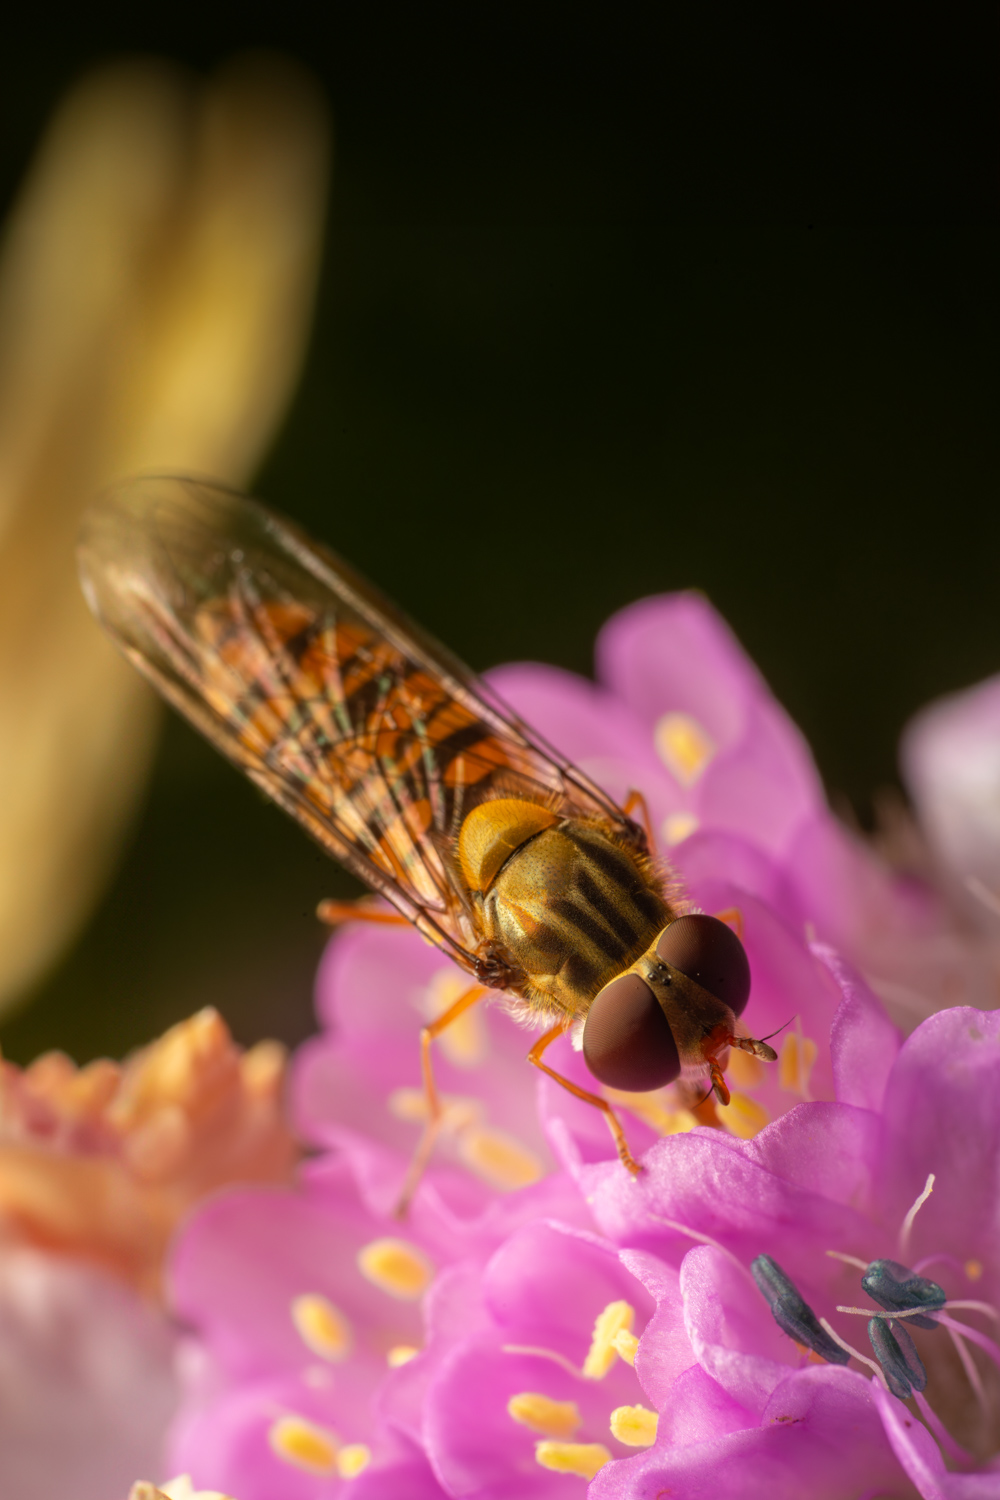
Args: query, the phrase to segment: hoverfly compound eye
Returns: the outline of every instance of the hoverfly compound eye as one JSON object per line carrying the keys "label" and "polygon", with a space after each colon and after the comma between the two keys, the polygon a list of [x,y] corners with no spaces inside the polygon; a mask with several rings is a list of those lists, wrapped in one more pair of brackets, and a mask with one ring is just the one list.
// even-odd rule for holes
{"label": "hoverfly compound eye", "polygon": [[691,914],[679,918],[663,930],[655,946],[658,957],[695,982],[730,1008],[737,1017],[741,1014],[749,998],[751,983],[750,967],[744,947],[732,929],[719,919],[703,914]]}
{"label": "hoverfly compound eye", "polygon": [[595,997],[588,1012],[583,1033],[583,1053],[588,1069],[601,1083],[630,1092],[647,1092],[670,1082],[680,1073],[679,1054],[669,1023],[652,990],[637,973],[628,972],[611,981]]}

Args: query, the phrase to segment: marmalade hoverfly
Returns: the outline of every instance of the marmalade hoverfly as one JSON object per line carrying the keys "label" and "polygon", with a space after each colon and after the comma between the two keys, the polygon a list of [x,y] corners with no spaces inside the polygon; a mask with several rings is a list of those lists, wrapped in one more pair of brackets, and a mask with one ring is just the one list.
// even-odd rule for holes
{"label": "marmalade hoverfly", "polygon": [[[560,1076],[542,1060],[549,1043],[580,1023],[585,1061],[596,1079],[612,1088],[643,1093],[679,1078],[706,1079],[723,1105],[730,1100],[722,1071],[731,1046],[774,1061],[766,1042],[736,1035],[736,1022],[749,996],[751,972],[739,937],[719,919],[683,910],[668,868],[654,858],[644,829],[578,769],[530,730],[473,674],[328,550],[261,504],[202,480],[168,476],[131,480],[107,493],[86,517],[79,552],[83,588],[92,610],[129,658],[182,714],[337,859],[469,974],[471,988],[422,1032],[422,1062],[429,1123],[402,1196],[405,1205],[431,1150],[441,1112],[431,1069],[430,1042],[466,1009],[492,991],[502,991],[515,1012],[549,1022],[528,1060],[604,1113],[625,1167],[639,1172],[610,1102]],[[363,904],[326,902],[319,909],[328,921],[388,915]]]}

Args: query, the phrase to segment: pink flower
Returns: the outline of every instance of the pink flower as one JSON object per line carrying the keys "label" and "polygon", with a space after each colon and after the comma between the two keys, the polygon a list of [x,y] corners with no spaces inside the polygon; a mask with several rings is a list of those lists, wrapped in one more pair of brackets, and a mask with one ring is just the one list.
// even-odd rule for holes
{"label": "pink flower", "polygon": [[185,1402],[170,1445],[170,1471],[189,1471],[200,1486],[214,1486],[245,1500],[282,1500],[327,1495],[337,1479],[351,1478],[354,1496],[419,1497],[441,1494],[418,1443],[382,1410],[382,1395],[390,1370],[412,1358],[424,1343],[421,1299],[436,1277],[455,1264],[480,1265],[515,1228],[550,1212],[583,1222],[587,1211],[564,1173],[494,1202],[470,1202],[466,1175],[436,1168],[420,1186],[405,1225],[391,1216],[403,1176],[395,1154],[358,1136],[305,1168],[298,1190],[231,1191],[197,1213],[176,1246],[171,1278],[175,1310],[199,1335],[189,1348]]}
{"label": "pink flower", "polygon": [[[622,1169],[599,1114],[523,1064],[528,1039],[497,1003],[481,1009],[439,1045],[435,1066],[446,1105],[446,1130],[404,1225],[391,1215],[422,1125],[417,1033],[465,984],[456,970],[409,931],[354,928],[335,937],[317,986],[323,1033],[300,1051],[293,1077],[298,1127],[320,1151],[294,1189],[232,1192],[199,1209],[178,1239],[171,1276],[174,1304],[191,1331],[183,1413],[175,1428],[169,1467],[244,1500],[325,1500],[343,1490],[360,1498],[562,1496],[589,1480],[594,1497],[834,1497],[881,1493],[963,1500],[998,1494],[995,1313],[1000,1293],[1000,1017],[963,1007],[925,1019],[905,1044],[851,960],[883,988],[909,985],[915,953],[936,961],[959,930],[935,886],[897,875],[831,817],[806,747],[720,621],[697,595],[640,603],[610,622],[597,647],[601,686],[541,666],[501,668],[492,680],[514,708],[618,798],[638,787],[697,907],[738,913],[754,979],[745,1022],[754,1035],[781,1030],[779,1064],[734,1057],[730,1107],[698,1106],[672,1088],[645,1095],[610,1093],[645,1170],[635,1179]],[[569,1079],[595,1087],[569,1036],[546,1055]],[[939,961],[910,1014],[933,1009],[948,965]]]}

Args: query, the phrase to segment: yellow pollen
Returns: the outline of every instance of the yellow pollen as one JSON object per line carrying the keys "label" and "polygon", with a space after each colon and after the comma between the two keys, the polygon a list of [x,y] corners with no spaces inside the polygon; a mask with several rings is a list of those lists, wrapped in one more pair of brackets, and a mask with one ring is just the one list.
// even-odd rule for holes
{"label": "yellow pollen", "polygon": [[320,1294],[304,1294],[294,1298],[291,1304],[291,1317],[298,1333],[309,1349],[319,1357],[332,1362],[342,1361],[350,1353],[352,1338],[350,1325],[345,1317],[330,1301]]}
{"label": "yellow pollen", "polygon": [[694,1129],[698,1122],[686,1108],[678,1107],[673,1101],[673,1097],[666,1088],[648,1093],[635,1093],[602,1086],[602,1092],[609,1101],[623,1106],[663,1136],[686,1132]]}
{"label": "yellow pollen", "polygon": [[726,1066],[727,1077],[741,1090],[752,1090],[759,1086],[766,1076],[761,1060],[735,1047],[731,1049],[729,1061]]}
{"label": "yellow pollen", "polygon": [[[444,1095],[441,1100],[443,1109],[441,1127],[445,1133],[457,1134],[481,1122],[484,1113],[481,1101],[472,1097]],[[393,1091],[388,1100],[389,1111],[398,1119],[411,1123],[424,1123],[430,1117],[425,1090],[412,1087],[402,1087]]]}
{"label": "yellow pollen", "polygon": [[969,1280],[978,1281],[981,1277],[984,1269],[982,1264],[979,1260],[971,1259],[966,1262],[964,1267],[965,1273]]}
{"label": "yellow pollen", "polygon": [[610,1302],[597,1317],[595,1321],[591,1345],[582,1370],[585,1379],[600,1379],[604,1377],[618,1356],[614,1340],[620,1331],[631,1331],[635,1316],[634,1309],[625,1300]]}
{"label": "yellow pollen", "polygon": [[639,1405],[617,1407],[610,1415],[610,1429],[613,1437],[624,1445],[632,1447],[651,1447],[657,1438],[658,1414]]}
{"label": "yellow pollen", "polygon": [[397,1368],[407,1363],[418,1355],[420,1351],[417,1347],[408,1345],[397,1345],[389,1349],[386,1356],[388,1367]]}
{"label": "yellow pollen", "polygon": [[654,742],[659,757],[681,786],[688,788],[694,785],[714,756],[716,747],[704,728],[688,714],[674,712],[663,715],[656,724],[654,730]]}
{"label": "yellow pollen", "polygon": [[[455,1020],[438,1038],[437,1043],[447,1060],[456,1067],[468,1069],[478,1067],[486,1060],[488,1053],[488,1037],[485,1019],[480,1005],[471,1008]],[[427,1020],[435,1020],[469,989],[469,978],[450,965],[434,974],[424,992],[422,1009]]]}
{"label": "yellow pollen", "polygon": [[337,1440],[332,1433],[300,1417],[288,1415],[277,1419],[269,1429],[268,1440],[272,1450],[282,1460],[316,1475],[328,1477],[334,1474],[337,1468]]}
{"label": "yellow pollen", "polygon": [[544,1165],[531,1150],[511,1136],[501,1131],[487,1128],[467,1130],[460,1139],[459,1154],[463,1162],[499,1191],[513,1190],[527,1186],[539,1180],[544,1174]]}
{"label": "yellow pollen", "polygon": [[367,1467],[371,1460],[371,1450],[364,1444],[358,1443],[347,1445],[340,1449],[337,1455],[337,1471],[340,1477],[348,1480],[357,1476]]}
{"label": "yellow pollen", "polygon": [[551,1441],[542,1441],[536,1444],[535,1452],[536,1460],[542,1467],[556,1472],[576,1475],[591,1480],[604,1465],[610,1461],[612,1455],[603,1444],[588,1444]]}
{"label": "yellow pollen", "polygon": [[779,1082],[782,1089],[796,1093],[805,1098],[809,1098],[809,1079],[818,1051],[816,1043],[810,1038],[791,1033],[784,1039],[779,1057]]}
{"label": "yellow pollen", "polygon": [[362,1274],[373,1284],[390,1295],[403,1300],[416,1300],[423,1294],[433,1277],[434,1269],[430,1261],[419,1248],[401,1239],[382,1238],[363,1246],[357,1253],[357,1264]]}
{"label": "yellow pollen", "polygon": [[639,1339],[630,1331],[621,1328],[612,1341],[620,1358],[630,1366],[634,1366]]}
{"label": "yellow pollen", "polygon": [[720,1121],[728,1131],[741,1139],[751,1139],[770,1122],[770,1114],[760,1103],[739,1092],[733,1092],[728,1106],[716,1105],[716,1112]]}
{"label": "yellow pollen", "polygon": [[695,815],[689,812],[682,811],[670,814],[664,819],[661,825],[661,832],[665,842],[670,848],[679,844],[696,832],[700,825],[699,820]]}
{"label": "yellow pollen", "polygon": [[560,1402],[538,1393],[525,1392],[512,1396],[507,1405],[507,1411],[514,1420],[547,1437],[559,1439],[570,1439],[583,1422],[576,1402],[568,1401]]}

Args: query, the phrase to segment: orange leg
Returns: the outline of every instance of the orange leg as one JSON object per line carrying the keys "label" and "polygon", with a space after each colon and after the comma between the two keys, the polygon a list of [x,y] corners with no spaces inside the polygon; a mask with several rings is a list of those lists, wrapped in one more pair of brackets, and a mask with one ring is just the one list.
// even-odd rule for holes
{"label": "orange leg", "polygon": [[632,1156],[622,1127],[608,1101],[580,1087],[556,1072],[541,1061],[542,1055],[549,1045],[566,1030],[564,1023],[558,1023],[540,1037],[529,1053],[527,1060],[577,1098],[594,1106],[603,1113],[610,1129],[621,1161],[633,1175],[638,1175],[641,1169]]}
{"label": "orange leg", "polygon": [[638,789],[630,789],[623,808],[624,813],[629,817],[638,807],[640,811],[642,825],[647,837],[650,855],[656,855],[656,844],[648,808],[644,795]]}
{"label": "orange leg", "polygon": [[467,1010],[490,992],[482,985],[475,985],[466,991],[436,1019],[422,1028],[420,1036],[421,1050],[421,1070],[427,1108],[427,1122],[410,1166],[395,1213],[397,1218],[404,1218],[413,1195],[427,1166],[439,1131],[443,1113],[433,1074],[431,1055],[431,1043]]}
{"label": "orange leg", "polygon": [[735,906],[720,911],[714,914],[716,918],[732,928],[741,941],[743,937],[743,920],[741,910]]}
{"label": "orange leg", "polygon": [[717,1099],[721,1105],[726,1106],[730,1104],[730,1094],[720,1065],[715,1057],[708,1059],[711,1079],[712,1089]]}
{"label": "orange leg", "polygon": [[382,909],[371,904],[368,898],[362,898],[357,901],[344,901],[333,899],[326,899],[319,903],[316,914],[320,921],[330,926],[336,926],[349,921],[363,921],[374,924],[393,926],[410,926],[407,919],[400,914]]}

